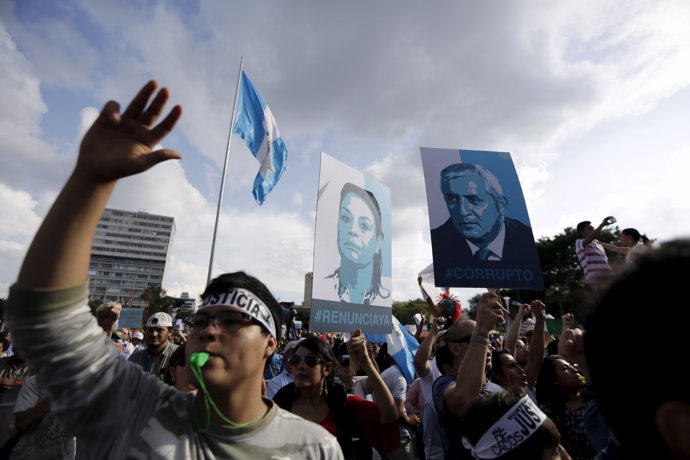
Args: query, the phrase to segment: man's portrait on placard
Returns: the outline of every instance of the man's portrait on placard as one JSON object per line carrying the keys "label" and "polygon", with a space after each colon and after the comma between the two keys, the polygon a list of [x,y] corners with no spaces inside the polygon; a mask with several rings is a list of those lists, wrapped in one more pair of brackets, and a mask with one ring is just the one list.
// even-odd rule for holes
{"label": "man's portrait on placard", "polygon": [[432,247],[436,285],[446,287],[493,287],[539,289],[543,288],[543,280],[535,243],[517,174],[508,153],[422,148],[422,152],[429,208]]}

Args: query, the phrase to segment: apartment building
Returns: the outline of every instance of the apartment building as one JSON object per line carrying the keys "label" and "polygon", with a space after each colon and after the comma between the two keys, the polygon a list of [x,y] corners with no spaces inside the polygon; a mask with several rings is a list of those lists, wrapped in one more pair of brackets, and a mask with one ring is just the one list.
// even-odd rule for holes
{"label": "apartment building", "polygon": [[106,208],[97,228],[92,248],[89,270],[89,300],[117,301],[130,306],[145,306],[141,295],[147,287],[162,285],[166,266],[170,253],[175,232],[174,218],[140,211],[136,212]]}

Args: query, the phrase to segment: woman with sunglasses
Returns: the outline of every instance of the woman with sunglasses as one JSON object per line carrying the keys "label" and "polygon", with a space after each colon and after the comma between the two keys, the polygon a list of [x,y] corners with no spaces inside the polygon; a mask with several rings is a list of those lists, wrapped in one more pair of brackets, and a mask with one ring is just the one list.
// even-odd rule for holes
{"label": "woman with sunglasses", "polygon": [[[335,383],[334,378],[339,365],[329,346],[319,336],[312,336],[302,340],[289,360],[293,372],[294,382],[282,388],[274,397],[274,401],[281,407],[322,426],[336,436],[346,459],[359,459],[367,457],[367,453],[362,453],[358,443],[353,443],[353,438],[361,440],[383,454],[393,451],[399,446],[398,411],[392,396],[366,351],[366,339],[358,330],[346,346],[351,362],[361,366],[367,374],[367,387],[372,392],[377,403],[352,395],[348,395],[342,385]],[[368,458],[372,458],[369,448]]]}

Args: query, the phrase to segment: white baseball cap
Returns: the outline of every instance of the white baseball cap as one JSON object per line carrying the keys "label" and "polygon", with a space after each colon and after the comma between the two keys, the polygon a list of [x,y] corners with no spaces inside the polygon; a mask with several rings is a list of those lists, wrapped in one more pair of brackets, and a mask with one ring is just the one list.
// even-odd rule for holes
{"label": "white baseball cap", "polygon": [[133,339],[137,339],[142,340],[144,339],[144,336],[142,332],[135,332],[132,336]]}
{"label": "white baseball cap", "polygon": [[150,316],[147,321],[146,327],[173,327],[172,317],[166,313],[162,312],[158,312]]}

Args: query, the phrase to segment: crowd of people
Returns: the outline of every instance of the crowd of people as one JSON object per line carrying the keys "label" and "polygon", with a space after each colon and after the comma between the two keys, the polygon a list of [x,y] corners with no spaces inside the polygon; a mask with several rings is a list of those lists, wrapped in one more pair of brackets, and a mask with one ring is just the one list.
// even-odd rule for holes
{"label": "crowd of people", "polygon": [[[449,293],[437,302],[426,293],[428,331],[414,356],[415,380],[408,383],[385,345],[371,344],[359,330],[340,337],[314,335],[281,338],[281,307],[265,284],[244,272],[227,273],[212,279],[201,296],[201,306],[187,321],[188,331],[174,330],[172,318],[164,312],[150,315],[142,332],[115,330],[121,306],[106,303],[92,315],[86,303],[90,245],[101,213],[118,179],[142,172],[163,161],[180,158],[179,152],[156,148],[180,118],[182,110],[178,105],[163,117],[168,91],[149,81],[121,114],[118,103],[108,102],[83,139],[76,166],[32,242],[7,302],[6,321],[12,336],[0,361],[0,441],[2,458],[280,459],[466,459],[611,459],[650,456],[661,459],[690,458],[690,399],[683,371],[681,335],[673,332],[672,325],[685,323],[688,316],[675,289],[690,264],[690,241],[676,241],[651,249],[636,229],[624,229],[619,246],[601,244],[596,238],[613,219],[607,216],[596,229],[588,222],[579,223],[576,250],[592,296],[588,315],[579,322],[570,313],[562,316],[563,328],[556,335],[546,330],[546,305],[538,300],[509,309],[494,290],[481,295],[475,321],[459,317],[457,303]],[[658,312],[654,336],[645,335],[644,346],[652,358],[641,365],[639,352],[621,347],[641,340],[640,310],[652,308]],[[627,254],[627,266],[614,272],[608,264],[605,250]]]}

